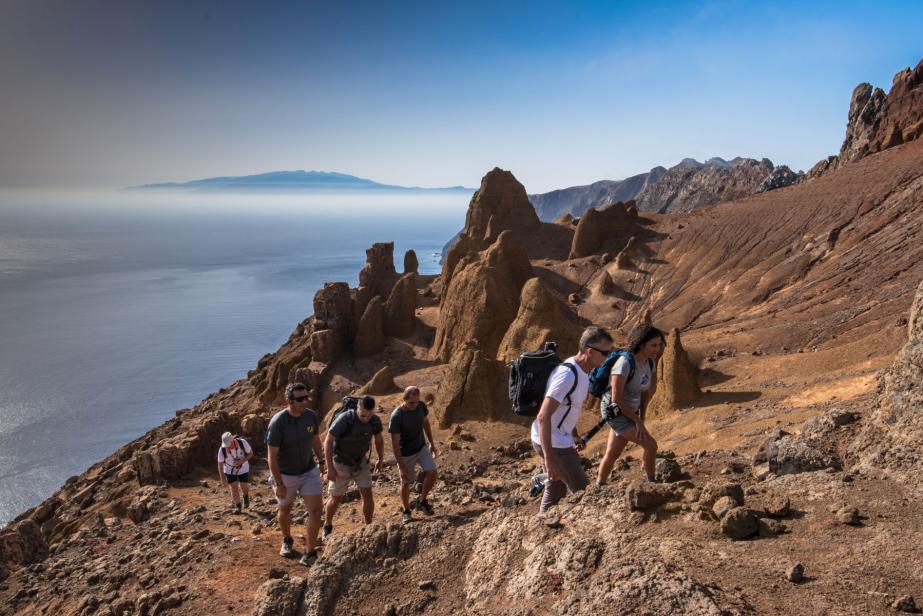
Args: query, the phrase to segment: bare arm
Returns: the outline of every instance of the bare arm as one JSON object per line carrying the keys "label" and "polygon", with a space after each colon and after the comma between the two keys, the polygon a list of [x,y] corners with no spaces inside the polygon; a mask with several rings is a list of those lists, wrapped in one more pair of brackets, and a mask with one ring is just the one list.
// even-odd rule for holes
{"label": "bare arm", "polygon": [[278,463],[279,447],[268,446],[267,460],[271,475],[277,486],[282,484],[282,478]]}
{"label": "bare arm", "polygon": [[219,460],[217,465],[218,469],[219,477],[222,483],[222,484],[226,484],[227,480],[224,473],[224,460]]}
{"label": "bare arm", "polygon": [[643,423],[643,419],[639,413],[632,411],[628,406],[624,398],[625,388],[627,384],[627,375],[619,375],[613,374],[610,382],[612,394],[612,399],[618,406],[623,415],[637,424]]}
{"label": "bare arm", "polygon": [[383,437],[381,433],[374,435],[375,442],[375,446],[377,453],[378,457],[378,461],[375,468],[376,472],[380,472],[383,466],[384,460],[384,441]]}
{"label": "bare arm", "polygon": [[326,466],[323,442],[322,441],[319,434],[315,434],[312,444],[314,453],[318,462],[319,466]]}
{"label": "bare arm", "polygon": [[424,421],[423,426],[424,432],[430,444],[431,453],[435,457],[437,457],[437,450],[434,438],[432,432],[430,422],[428,417],[424,417]]}
{"label": "bare arm", "polygon": [[409,473],[402,459],[400,451],[400,433],[391,433],[391,439],[393,451],[399,470],[401,476],[405,481],[409,481]]}
{"label": "bare arm", "polygon": [[558,480],[558,475],[557,463],[552,446],[552,416],[559,406],[559,402],[551,397],[546,397],[543,401],[536,420],[538,423],[538,428],[545,464],[550,480]]}
{"label": "bare arm", "polygon": [[333,434],[328,431],[324,442],[323,453],[326,463],[328,480],[332,481],[336,481],[338,474],[333,462],[333,454],[335,446],[336,438]]}

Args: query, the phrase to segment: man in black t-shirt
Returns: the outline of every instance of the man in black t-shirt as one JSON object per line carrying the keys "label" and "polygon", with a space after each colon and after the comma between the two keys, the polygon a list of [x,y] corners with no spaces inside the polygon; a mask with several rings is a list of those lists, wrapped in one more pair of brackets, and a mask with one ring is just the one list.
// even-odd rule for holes
{"label": "man in black t-shirt", "polygon": [[279,507],[278,519],[284,540],[279,554],[286,557],[292,556],[293,539],[291,535],[291,522],[292,508],[295,498],[300,495],[308,512],[306,527],[306,548],[300,563],[310,567],[316,560],[317,537],[321,525],[322,503],[322,480],[318,466],[323,464],[323,451],[319,431],[319,421],[317,416],[308,406],[309,395],[306,385],[299,383],[286,386],[285,397],[289,406],[274,415],[268,425],[266,440],[270,473]]}
{"label": "man in black t-shirt", "polygon": [[366,524],[371,524],[374,511],[374,504],[372,492],[371,443],[374,438],[378,459],[373,472],[381,472],[384,453],[383,428],[381,420],[374,414],[375,400],[368,395],[359,400],[357,408],[340,412],[333,421],[326,436],[324,449],[328,471],[328,500],[326,504],[324,531],[325,536],[332,532],[332,522],[340,501],[345,494],[351,481],[355,481],[362,499],[364,520]]}
{"label": "man in black t-shirt", "polygon": [[428,410],[425,404],[420,401],[420,391],[418,387],[412,386],[405,389],[403,396],[403,403],[395,409],[390,418],[389,427],[394,455],[399,467],[401,479],[401,497],[403,505],[403,518],[405,522],[412,519],[410,507],[410,486],[413,482],[413,472],[418,464],[424,472],[424,477],[421,494],[415,503],[416,507],[427,515],[433,515],[433,510],[427,497],[437,479],[437,467],[436,463],[437,451],[428,417]]}

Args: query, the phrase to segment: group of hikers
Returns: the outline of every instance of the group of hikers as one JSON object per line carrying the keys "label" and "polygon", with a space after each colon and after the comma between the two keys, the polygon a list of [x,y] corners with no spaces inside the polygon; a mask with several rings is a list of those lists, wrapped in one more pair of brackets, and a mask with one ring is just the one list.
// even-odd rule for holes
{"label": "group of hikers", "polygon": [[[531,429],[531,441],[545,471],[532,478],[535,494],[542,493],[539,511],[544,512],[569,492],[583,490],[590,484],[578,453],[586,448],[588,438],[577,433],[579,413],[591,391],[600,397],[601,426],[607,424],[610,429],[606,450],[598,469],[596,485],[605,485],[618,457],[630,441],[643,448],[643,465],[648,481],[655,481],[654,467],[657,444],[645,427],[645,410],[657,386],[656,364],[665,343],[664,333],[652,326],[644,324],[631,333],[627,350],[614,349],[612,336],[602,327],[588,327],[582,333],[577,354],[557,363],[540,385],[543,393]],[[293,503],[300,495],[307,511],[305,548],[300,563],[308,567],[317,560],[318,533],[331,534],[336,511],[351,482],[355,482],[360,493],[365,524],[373,522],[372,474],[382,472],[384,461],[383,422],[375,415],[376,403],[372,397],[348,398],[352,403],[336,411],[322,440],[320,417],[307,406],[311,397],[304,383],[291,383],[285,389],[286,408],[276,413],[268,424],[266,440],[270,480],[278,505],[278,521],[282,536],[281,557],[294,556],[294,542],[291,531]],[[430,517],[434,512],[428,497],[437,479],[437,449],[428,417],[429,409],[420,399],[420,388],[411,385],[404,390],[401,403],[392,413],[387,427],[399,471],[403,522],[412,521],[412,508]],[[249,462],[254,452],[245,438],[223,433],[217,461],[222,482],[230,491],[236,511],[249,507]],[[416,467],[423,472],[419,496],[411,503],[411,487],[417,480]],[[326,475],[328,499],[324,507],[322,471]],[[373,443],[378,459],[373,466],[370,458]]]}

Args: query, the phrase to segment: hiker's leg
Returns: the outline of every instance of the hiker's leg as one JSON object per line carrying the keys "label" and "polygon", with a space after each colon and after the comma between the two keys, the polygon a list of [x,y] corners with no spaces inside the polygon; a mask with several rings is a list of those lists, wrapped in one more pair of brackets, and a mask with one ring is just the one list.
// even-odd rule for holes
{"label": "hiker's leg", "polygon": [[556,504],[562,498],[566,495],[567,487],[561,479],[552,481],[546,481],[543,495],[540,506],[540,513],[544,513],[549,508]]}
{"label": "hiker's leg", "polygon": [[236,481],[229,484],[233,503],[235,506],[240,504],[241,500],[239,485],[241,485]]}
{"label": "hiker's leg", "polygon": [[437,480],[437,467],[428,445],[420,452],[419,461],[420,465],[424,473],[424,477],[420,499],[425,501],[429,493]]}
{"label": "hiker's leg", "polygon": [[239,482],[240,488],[242,493],[245,497],[249,497],[249,481],[242,479]]}
{"label": "hiker's leg", "polygon": [[561,468],[561,478],[568,490],[574,492],[583,490],[589,485],[589,480],[583,467],[582,458],[575,448],[555,449]]}
{"label": "hiker's leg", "polygon": [[317,494],[303,495],[303,502],[308,513],[308,517],[306,523],[306,552],[310,552],[315,550],[317,546],[317,539],[318,533],[322,524],[323,503],[321,494]]}
{"label": "hiker's leg", "polygon": [[410,490],[416,468],[415,456],[404,456],[402,461],[407,470],[408,476],[406,480],[402,475],[400,482],[400,494],[404,510],[407,511],[410,509]]}
{"label": "hiker's leg", "polygon": [[291,537],[291,529],[292,509],[293,503],[279,506],[278,515],[278,520],[280,529],[284,537]]}
{"label": "hiker's leg", "polygon": [[331,524],[338,508],[341,498],[340,496],[330,495],[327,501],[325,509],[325,520],[326,524]]}
{"label": "hiker's leg", "polygon": [[600,463],[597,475],[597,482],[604,485],[609,479],[615,462],[623,452],[627,442],[624,438],[618,435],[610,429],[605,453],[603,458]]}
{"label": "hiker's leg", "polygon": [[372,489],[370,488],[358,488],[362,499],[362,507],[365,524],[369,524],[372,522],[374,511],[374,503]]}
{"label": "hiker's leg", "polygon": [[655,439],[648,433],[640,444],[644,450],[643,457],[643,463],[645,471],[649,478],[655,477],[656,461],[656,454],[658,449],[658,445]]}
{"label": "hiker's leg", "polygon": [[437,470],[427,471],[424,475],[424,480],[422,486],[422,490],[420,496],[420,500],[427,500],[427,497],[436,482],[437,478]]}

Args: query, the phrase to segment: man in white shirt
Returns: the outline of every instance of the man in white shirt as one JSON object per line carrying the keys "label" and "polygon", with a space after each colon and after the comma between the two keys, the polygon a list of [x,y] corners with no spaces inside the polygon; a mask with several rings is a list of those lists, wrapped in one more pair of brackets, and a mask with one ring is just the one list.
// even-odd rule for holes
{"label": "man in white shirt", "polygon": [[578,354],[567,359],[553,371],[549,378],[544,400],[532,425],[531,436],[533,447],[541,458],[547,475],[540,507],[540,514],[557,503],[569,490],[573,492],[584,489],[589,483],[578,452],[585,448],[576,428],[580,413],[588,392],[590,371],[602,364],[611,351],[613,343],[611,335],[604,328],[590,327],[584,330],[580,340]]}
{"label": "man in white shirt", "polygon": [[243,494],[243,508],[249,507],[249,460],[254,455],[249,443],[242,437],[233,436],[230,432],[226,432],[222,435],[220,448],[217,457],[219,472],[222,484],[230,489],[233,505],[237,512],[241,512],[241,491]]}

